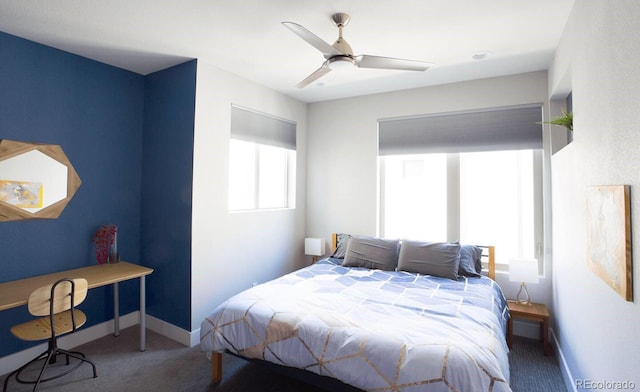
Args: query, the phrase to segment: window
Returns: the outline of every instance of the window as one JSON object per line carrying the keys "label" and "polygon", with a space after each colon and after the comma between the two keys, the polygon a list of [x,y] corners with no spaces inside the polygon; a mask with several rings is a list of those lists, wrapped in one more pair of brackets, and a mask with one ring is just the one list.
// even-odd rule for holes
{"label": "window", "polygon": [[497,246],[496,263],[507,264],[509,258],[538,256],[536,244],[541,243],[542,235],[541,221],[535,218],[541,215],[542,200],[541,177],[541,151],[531,150],[441,154],[380,156],[381,198],[380,213],[381,233],[383,237],[435,241],[459,241],[466,243]]}
{"label": "window", "polygon": [[295,140],[295,124],[238,108],[234,106],[232,110],[232,128],[229,153],[229,211],[237,211],[263,209],[290,208],[295,207],[295,171],[296,163]]}
{"label": "window", "polygon": [[[535,107],[500,109],[503,113],[463,113],[462,119],[456,114],[406,119],[381,120],[379,124],[379,146],[380,200],[379,213],[380,233],[382,237],[433,241],[451,241],[496,246],[496,263],[504,269],[509,259],[519,257],[540,257],[543,236],[542,221],[542,158],[540,121],[542,117],[540,106]],[[501,116],[510,121],[495,121]],[[491,142],[491,137],[495,137],[498,143]],[[488,122],[483,123],[483,118],[491,118]],[[528,123],[538,127],[537,132]]]}
{"label": "window", "polygon": [[382,236],[389,238],[396,238],[422,240],[447,241],[447,187],[446,154],[428,154],[430,155],[385,156],[381,161],[381,199],[382,203],[381,207]]}
{"label": "window", "polygon": [[542,227],[536,229],[535,214],[542,215],[541,158],[541,151],[529,150],[517,150],[460,154],[460,240],[466,243],[485,244],[494,244],[501,255],[508,258],[527,257],[537,257],[535,243],[540,242],[542,237]]}

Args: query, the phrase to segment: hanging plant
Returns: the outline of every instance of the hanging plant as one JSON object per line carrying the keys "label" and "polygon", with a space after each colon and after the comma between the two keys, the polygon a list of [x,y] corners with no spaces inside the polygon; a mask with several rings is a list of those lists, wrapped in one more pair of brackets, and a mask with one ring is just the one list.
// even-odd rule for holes
{"label": "hanging plant", "polygon": [[543,122],[543,123],[555,125],[564,127],[572,131],[573,129],[573,116],[572,112],[567,112],[563,111],[563,116],[556,117],[552,119],[553,120],[547,122]]}

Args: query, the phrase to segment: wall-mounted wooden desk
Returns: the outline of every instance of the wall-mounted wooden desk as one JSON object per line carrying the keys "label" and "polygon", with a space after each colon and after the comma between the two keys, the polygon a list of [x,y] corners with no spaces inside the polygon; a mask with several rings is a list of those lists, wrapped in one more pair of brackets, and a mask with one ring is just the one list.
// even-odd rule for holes
{"label": "wall-mounted wooden desk", "polygon": [[118,282],[139,278],[140,282],[140,350],[144,351],[146,347],[146,329],[145,316],[146,312],[145,277],[153,272],[153,269],[122,261],[114,264],[101,264],[48,274],[4,283],[0,283],[0,311],[20,306],[27,304],[30,294],[39,287],[52,283],[63,278],[85,278],[88,282],[89,289],[104,286],[110,284],[114,284],[114,335],[119,336],[119,305]]}

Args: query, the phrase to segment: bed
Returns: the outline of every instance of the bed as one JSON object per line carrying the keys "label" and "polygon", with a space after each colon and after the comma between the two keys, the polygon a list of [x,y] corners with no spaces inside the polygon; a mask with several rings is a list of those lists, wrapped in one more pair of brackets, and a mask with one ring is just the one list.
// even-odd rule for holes
{"label": "bed", "polygon": [[[405,241],[397,245],[395,265],[377,264],[385,252],[393,254],[394,243],[368,237],[333,235],[334,249],[333,256],[269,282],[251,288],[225,301],[201,325],[201,350],[212,353],[212,379],[219,382],[221,377],[221,352],[227,352],[248,359],[253,359],[326,377],[365,391],[510,391],[509,380],[508,350],[505,337],[509,314],[505,296],[493,279],[495,275],[494,248],[438,243],[437,259],[458,252],[457,279],[447,276],[452,267],[436,266],[436,275],[422,273],[424,268],[419,262],[424,254],[434,255],[432,243],[412,243]],[[463,258],[471,275],[460,274]],[[485,276],[478,273],[484,263],[487,267]],[[470,256],[464,252],[464,248],[474,250]],[[378,252],[373,258],[366,253]]]}

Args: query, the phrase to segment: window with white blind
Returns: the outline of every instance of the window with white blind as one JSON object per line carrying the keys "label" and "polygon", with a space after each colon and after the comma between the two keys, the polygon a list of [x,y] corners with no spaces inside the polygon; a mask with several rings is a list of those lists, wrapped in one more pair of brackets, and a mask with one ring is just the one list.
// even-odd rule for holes
{"label": "window with white blind", "polygon": [[512,257],[539,257],[543,237],[542,218],[542,151],[541,106],[535,105],[403,119],[381,120],[379,124],[380,222],[380,233],[383,237],[432,241],[451,241],[496,246],[496,262],[505,266]]}
{"label": "window with white blind", "polygon": [[228,205],[230,211],[241,211],[265,209],[295,208],[296,127],[295,123],[283,120],[234,106],[232,106],[230,147],[229,152],[229,201]]}

